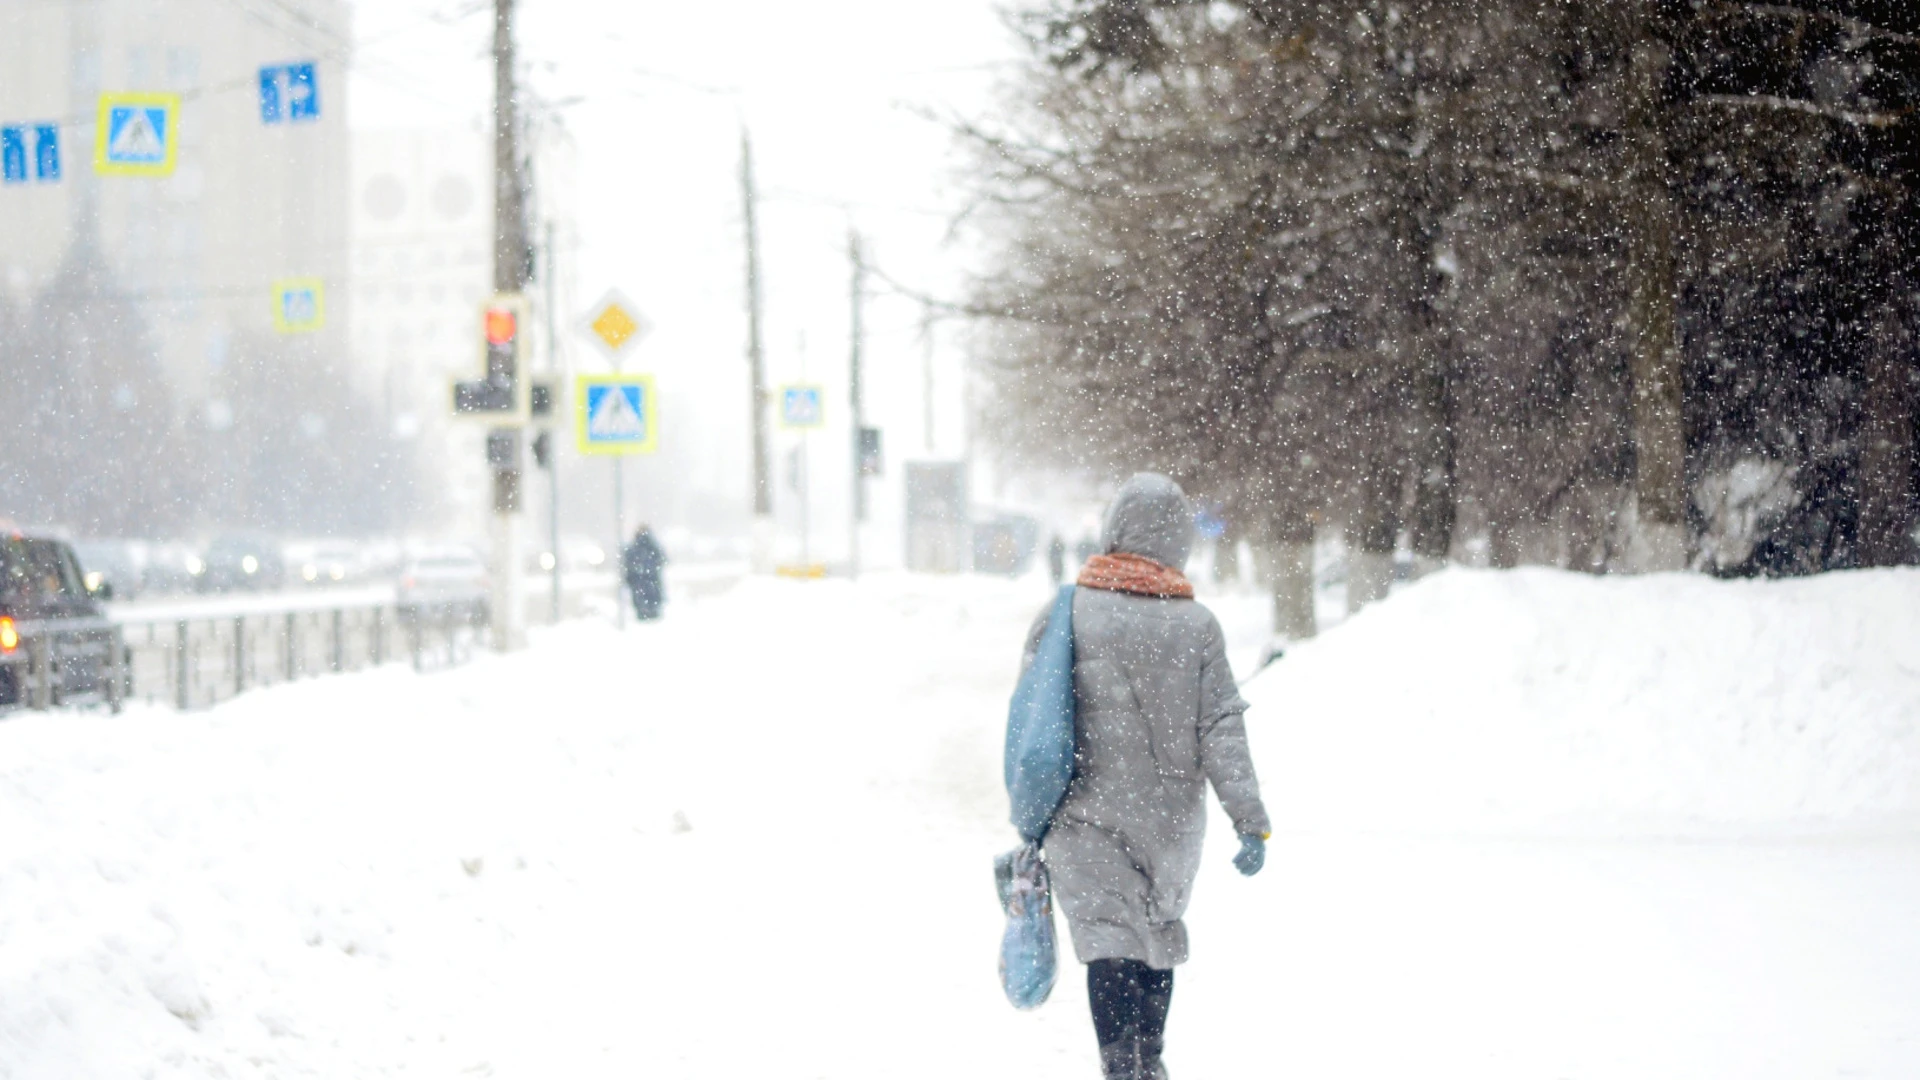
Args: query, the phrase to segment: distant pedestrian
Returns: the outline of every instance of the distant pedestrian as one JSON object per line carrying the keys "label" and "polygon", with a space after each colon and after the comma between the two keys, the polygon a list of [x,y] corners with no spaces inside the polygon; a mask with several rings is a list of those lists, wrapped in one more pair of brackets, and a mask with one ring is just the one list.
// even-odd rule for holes
{"label": "distant pedestrian", "polygon": [[[1215,617],[1196,601],[1183,571],[1194,537],[1193,510],[1179,487],[1167,477],[1141,473],[1124,484],[1106,515],[1101,552],[1081,570],[1072,603],[1073,676],[1076,705],[1073,779],[1044,836],[1044,856],[1079,959],[1088,966],[1089,995],[1104,1073],[1109,1080],[1165,1080],[1161,1059],[1175,966],[1188,960],[1188,938],[1182,920],[1198,870],[1206,819],[1205,792],[1210,781],[1241,841],[1233,864],[1249,877],[1262,868],[1269,827],[1248,747],[1241,700],[1226,657],[1222,631]],[[1028,639],[1026,661],[1030,667],[1050,618],[1044,611]]]}
{"label": "distant pedestrian", "polygon": [[643,621],[657,620],[661,615],[664,598],[663,572],[667,559],[663,549],[648,526],[642,524],[622,551],[622,570],[625,583],[630,593],[637,618]]}
{"label": "distant pedestrian", "polygon": [[1067,548],[1065,542],[1058,534],[1053,534],[1048,547],[1048,566],[1052,582],[1057,588],[1065,579]]}

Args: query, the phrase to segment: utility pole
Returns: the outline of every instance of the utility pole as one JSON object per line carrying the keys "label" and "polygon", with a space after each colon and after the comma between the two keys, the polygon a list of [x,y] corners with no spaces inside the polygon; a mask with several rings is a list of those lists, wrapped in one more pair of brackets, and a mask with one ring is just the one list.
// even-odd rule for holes
{"label": "utility pole", "polygon": [[[549,548],[553,561],[550,583],[550,621],[556,625],[562,620],[562,556],[560,544],[560,498],[558,484],[558,447],[550,429],[542,435],[547,445],[547,469],[549,477]],[[547,341],[547,368],[556,397],[559,392],[562,369],[556,311],[557,250],[555,223],[549,218],[544,227],[544,268],[545,326]]]}
{"label": "utility pole", "polygon": [[531,261],[526,216],[527,191],[522,169],[513,30],[515,0],[494,0],[495,18],[493,47],[495,107],[494,114],[494,216],[493,281],[496,292],[520,293],[531,278]]}
{"label": "utility pole", "polygon": [[741,138],[741,185],[746,248],[746,282],[748,317],[748,356],[750,379],[750,417],[752,440],[754,558],[756,571],[771,569],[774,535],[767,383],[762,335],[763,324],[757,221],[757,194],[749,135],[743,127]]}
{"label": "utility pole", "polygon": [[850,574],[857,579],[861,560],[860,537],[861,526],[868,516],[865,476],[866,434],[863,398],[863,354],[865,281],[866,267],[860,235],[856,230],[849,230],[849,252],[851,263],[851,306],[849,376],[852,447],[852,516],[850,538]]}
{"label": "utility pole", "polygon": [[[520,146],[513,28],[514,0],[494,0],[494,211],[493,282],[495,294],[519,297],[532,275],[526,216],[527,193]],[[489,461],[493,468],[493,600],[491,611],[494,648],[503,651],[518,648],[522,639],[523,605],[519,590],[520,558],[517,519],[520,507],[523,470],[522,429],[504,426],[489,431]],[[515,371],[513,378],[528,379],[530,371]],[[515,327],[512,334],[519,341],[522,329]]]}

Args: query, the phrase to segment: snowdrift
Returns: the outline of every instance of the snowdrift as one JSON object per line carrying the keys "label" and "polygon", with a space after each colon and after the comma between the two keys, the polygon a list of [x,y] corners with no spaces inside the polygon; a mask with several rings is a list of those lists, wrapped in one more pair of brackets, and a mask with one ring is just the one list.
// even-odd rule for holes
{"label": "snowdrift", "polygon": [[1730,582],[1680,575],[1604,579],[1546,570],[1450,570],[1403,589],[1320,638],[1298,646],[1245,689],[1263,783],[1282,827],[1702,834],[1785,831],[1910,832],[1920,829],[1920,570],[1837,573],[1792,581]]}

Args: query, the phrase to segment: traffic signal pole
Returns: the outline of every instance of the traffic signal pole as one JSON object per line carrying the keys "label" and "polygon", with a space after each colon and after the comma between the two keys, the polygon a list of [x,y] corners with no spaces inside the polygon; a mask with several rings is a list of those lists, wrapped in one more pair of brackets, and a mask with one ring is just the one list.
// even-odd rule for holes
{"label": "traffic signal pole", "polygon": [[[493,282],[496,295],[521,296],[530,278],[530,248],[526,217],[527,192],[520,145],[513,26],[515,0],[494,0],[494,207]],[[517,426],[501,426],[489,430],[489,461],[493,478],[491,627],[494,647],[503,652],[523,645],[524,602],[520,592],[521,555],[518,522],[523,482],[522,430]],[[518,347],[525,327],[514,326],[513,354],[518,360],[525,354]],[[528,380],[531,372],[518,369],[510,374],[513,380]]]}

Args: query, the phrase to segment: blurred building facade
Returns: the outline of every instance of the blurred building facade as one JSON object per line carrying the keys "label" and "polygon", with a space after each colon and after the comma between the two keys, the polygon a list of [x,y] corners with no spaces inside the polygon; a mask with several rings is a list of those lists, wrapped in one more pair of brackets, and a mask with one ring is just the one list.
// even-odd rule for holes
{"label": "blurred building facade", "polygon": [[420,467],[439,481],[428,517],[478,518],[490,479],[479,452],[462,452],[469,434],[449,419],[450,383],[472,377],[480,362],[477,313],[491,291],[490,137],[476,129],[362,131],[354,135],[351,214],[353,347],[359,379],[374,388],[394,435],[414,445]]}
{"label": "blurred building facade", "polygon": [[[351,301],[355,316],[352,344],[358,375],[373,399],[383,403],[393,435],[414,444],[419,467],[436,479],[422,521],[457,533],[483,522],[491,500],[491,475],[484,458],[484,424],[450,417],[451,383],[477,377],[483,367],[480,313],[492,290],[492,133],[475,126],[465,128],[365,130],[353,134]],[[535,131],[534,240],[543,245],[549,220],[563,254],[555,262],[555,325],[566,335],[573,292],[572,260],[564,256],[574,234],[573,144],[559,128]],[[542,256],[541,279],[529,287],[535,315],[530,332],[536,370],[552,364],[545,314],[547,261]]]}
{"label": "blurred building facade", "polygon": [[[304,355],[339,356],[347,341],[350,307],[344,288],[348,250],[348,159],[346,71],[351,41],[349,9],[342,0],[78,0],[8,5],[0,48],[0,125],[58,125],[60,172],[58,180],[27,179],[0,185],[0,282],[17,302],[33,303],[71,260],[97,259],[138,307],[177,397],[215,429],[231,420],[213,389],[239,335],[274,336],[275,282],[317,278],[323,286],[324,322],[302,342]],[[93,160],[101,94],[148,91],[180,96],[177,162],[165,177],[98,175]],[[274,124],[262,119],[261,67],[291,63],[314,64],[318,115]]]}

